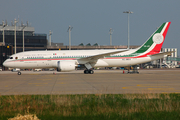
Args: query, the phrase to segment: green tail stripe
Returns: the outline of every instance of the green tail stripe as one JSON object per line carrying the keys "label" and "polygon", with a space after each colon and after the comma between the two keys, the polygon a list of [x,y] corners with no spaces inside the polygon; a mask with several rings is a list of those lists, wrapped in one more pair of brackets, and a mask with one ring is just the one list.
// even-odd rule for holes
{"label": "green tail stripe", "polygon": [[148,47],[152,47],[150,46],[154,43],[153,42],[152,38],[154,34],[159,33],[161,32],[164,27],[166,23],[164,23],[158,28],[160,29],[156,30],[146,42],[146,43],[143,44],[135,53],[135,54],[142,53],[148,50],[150,48]]}
{"label": "green tail stripe", "polygon": [[142,53],[144,53],[146,51],[152,46],[153,42],[152,38],[154,34],[159,33],[161,32],[164,27],[166,23],[163,23],[150,37],[138,50],[133,53],[130,53],[132,54],[121,56],[124,57],[132,57],[137,56]]}

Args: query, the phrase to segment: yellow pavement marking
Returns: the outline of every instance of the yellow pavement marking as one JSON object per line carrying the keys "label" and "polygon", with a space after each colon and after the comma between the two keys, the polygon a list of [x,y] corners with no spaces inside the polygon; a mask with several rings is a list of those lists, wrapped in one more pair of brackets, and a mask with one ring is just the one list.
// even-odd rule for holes
{"label": "yellow pavement marking", "polygon": [[127,89],[129,87],[122,87],[122,89]]}
{"label": "yellow pavement marking", "polygon": [[174,88],[148,88],[148,90],[167,90],[165,91],[170,90],[174,90]]}
{"label": "yellow pavement marking", "polygon": [[30,84],[49,84],[47,83],[27,83]]}
{"label": "yellow pavement marking", "polygon": [[36,79],[39,80],[45,81],[48,80],[53,80],[51,79]]}
{"label": "yellow pavement marking", "polygon": [[134,89],[134,87],[122,87],[122,89]]}
{"label": "yellow pavement marking", "polygon": [[135,86],[122,87],[122,89],[137,89],[145,87],[144,88],[144,89],[151,90],[157,90],[158,91],[159,90],[170,91],[174,90],[174,88],[170,88],[167,86],[156,86],[158,85],[154,86],[153,84],[139,84]]}
{"label": "yellow pavement marking", "polygon": [[57,84],[67,84],[63,82],[59,83]]}
{"label": "yellow pavement marking", "polygon": [[9,87],[7,85],[4,87]]}
{"label": "yellow pavement marking", "polygon": [[57,79],[60,80],[66,80],[63,78],[59,78],[61,79]]}
{"label": "yellow pavement marking", "polygon": [[163,87],[164,88],[169,86],[158,86],[160,85],[155,86],[151,84],[147,85],[149,84],[139,84],[136,86],[141,87]]}

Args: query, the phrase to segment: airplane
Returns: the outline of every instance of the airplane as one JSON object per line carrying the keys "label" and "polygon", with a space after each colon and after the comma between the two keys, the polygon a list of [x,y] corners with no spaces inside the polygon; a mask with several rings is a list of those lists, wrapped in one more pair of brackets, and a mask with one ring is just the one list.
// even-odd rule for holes
{"label": "airplane", "polygon": [[[165,38],[171,22],[165,22],[152,34],[144,44],[139,47],[135,49],[117,49],[89,50],[54,50],[46,51],[48,50],[42,51],[30,51],[22,52],[15,54],[12,55],[2,64],[6,67],[27,69],[34,68],[57,68],[58,73],[59,72],[66,72],[75,70],[80,65],[85,67],[84,74],[93,74],[94,72],[92,68],[99,67],[120,67],[133,66],[144,63],[163,58],[168,55],[172,53],[173,52],[164,52],[162,53],[160,52]],[[19,70],[18,75],[21,75],[21,72]]]}

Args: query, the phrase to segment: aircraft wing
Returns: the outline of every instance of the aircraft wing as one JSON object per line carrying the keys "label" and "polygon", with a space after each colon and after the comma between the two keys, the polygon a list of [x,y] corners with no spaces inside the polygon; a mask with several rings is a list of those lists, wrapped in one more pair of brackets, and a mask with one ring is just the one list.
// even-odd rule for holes
{"label": "aircraft wing", "polygon": [[170,54],[176,51],[171,51],[169,52],[165,52],[156,54],[150,55],[148,56],[153,57],[161,55],[172,55]]}
{"label": "aircraft wing", "polygon": [[106,53],[100,54],[95,55],[83,58],[82,58],[77,59],[78,61],[82,63],[83,62],[87,62],[85,63],[90,62],[94,62],[98,60],[100,58],[104,58],[105,56],[109,56],[113,54],[121,53],[129,50],[122,50],[120,51],[115,51]]}

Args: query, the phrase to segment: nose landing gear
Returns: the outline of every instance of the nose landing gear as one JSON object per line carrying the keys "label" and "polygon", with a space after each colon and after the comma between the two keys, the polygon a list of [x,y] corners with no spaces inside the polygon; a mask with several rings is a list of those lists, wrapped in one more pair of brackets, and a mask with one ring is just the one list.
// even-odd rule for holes
{"label": "nose landing gear", "polygon": [[19,70],[17,74],[20,75],[21,75],[21,72]]}

